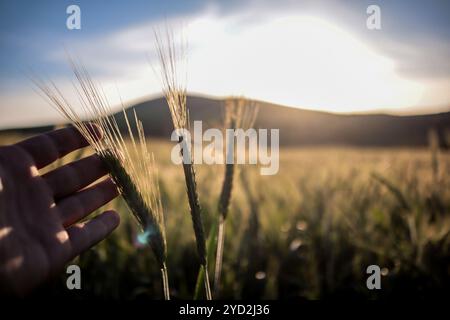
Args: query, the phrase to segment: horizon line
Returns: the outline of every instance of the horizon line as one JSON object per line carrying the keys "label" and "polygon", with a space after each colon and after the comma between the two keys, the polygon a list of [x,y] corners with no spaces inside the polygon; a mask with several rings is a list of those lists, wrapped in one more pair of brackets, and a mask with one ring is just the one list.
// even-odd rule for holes
{"label": "horizon line", "polygon": [[[232,97],[242,97],[260,103],[272,105],[277,107],[294,109],[322,114],[328,114],[340,116],[381,116],[400,117],[404,118],[408,117],[427,116],[445,114],[450,112],[450,106],[439,106],[429,107],[432,111],[427,112],[413,111],[408,112],[407,109],[417,109],[405,107],[401,112],[394,112],[386,107],[363,111],[345,111],[341,112],[337,111],[330,111],[301,106],[292,106],[270,101],[256,99],[242,95],[234,95],[218,96],[192,91],[187,93],[187,98],[198,98],[222,101]],[[51,122],[39,121],[21,126],[0,126],[0,132],[5,131],[9,131],[29,129],[45,127],[57,126],[66,124],[62,118],[60,122]],[[160,93],[155,93],[142,96],[138,98],[135,98],[123,103],[123,107],[125,110],[135,107],[140,104],[157,100],[164,99],[164,94]],[[123,108],[120,105],[111,106],[112,115],[118,112]],[[424,109],[427,107],[421,107],[418,109]]]}

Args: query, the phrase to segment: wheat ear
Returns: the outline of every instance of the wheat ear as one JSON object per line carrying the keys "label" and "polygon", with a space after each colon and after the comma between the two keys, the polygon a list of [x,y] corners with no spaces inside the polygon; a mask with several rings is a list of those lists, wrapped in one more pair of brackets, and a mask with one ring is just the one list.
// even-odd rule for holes
{"label": "wheat ear", "polygon": [[[189,128],[189,122],[187,106],[186,87],[184,82],[179,79],[187,74],[182,74],[184,65],[179,66],[186,60],[182,48],[176,48],[173,36],[170,30],[166,29],[165,36],[161,37],[156,31],[155,35],[161,71],[161,80],[165,97],[170,111],[173,124],[175,130],[179,130],[179,144],[181,145],[186,142],[180,130],[185,130]],[[208,273],[208,266],[206,244],[206,239],[203,225],[201,208],[197,189],[195,169],[192,163],[192,156],[189,145],[186,149],[181,148],[183,159],[188,159],[191,161],[183,161],[183,169],[185,177],[186,187],[193,227],[196,239],[197,251],[199,256],[200,262],[205,274],[204,281],[206,296],[208,300],[212,299]]]}
{"label": "wheat ear", "polygon": [[[225,224],[232,193],[235,170],[235,161],[232,163],[226,163],[224,177],[218,205],[219,220],[215,267],[214,280],[214,295],[218,296],[220,292],[220,284],[223,258],[223,254],[225,234]],[[224,129],[242,129],[246,130],[252,127],[255,121],[257,115],[258,109],[255,102],[242,98],[228,98],[225,103],[225,118]],[[226,154],[236,154],[235,149],[235,144],[228,143],[226,147]],[[234,148],[233,150],[229,149],[232,147]]]}
{"label": "wheat ear", "polygon": [[[147,147],[143,126],[134,111],[134,123],[136,127],[137,135],[133,132],[131,124],[124,109],[123,113],[131,141],[131,147],[127,145],[115,119],[111,114],[111,109],[104,94],[92,80],[85,68],[69,57],[69,61],[79,85],[74,85],[80,103],[81,111],[74,108],[65,98],[53,81],[48,84],[38,78],[32,79],[35,83],[56,110],[74,125],[89,143],[108,168],[110,175],[139,225],[142,229],[143,235],[140,239],[151,246],[161,271],[165,299],[170,299],[166,263],[166,240],[161,199],[157,179],[157,173],[153,157]],[[92,125],[96,126],[101,130],[103,137],[96,130],[92,130]],[[84,116],[89,118],[89,124],[83,121]]]}

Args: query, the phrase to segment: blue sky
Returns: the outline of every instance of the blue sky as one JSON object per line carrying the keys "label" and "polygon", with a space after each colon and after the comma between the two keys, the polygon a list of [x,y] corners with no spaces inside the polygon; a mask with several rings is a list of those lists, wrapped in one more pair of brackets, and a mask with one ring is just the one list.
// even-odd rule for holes
{"label": "blue sky", "polygon": [[[287,1],[211,1],[189,0],[164,1],[26,1],[0,0],[0,127],[41,124],[57,121],[57,116],[35,92],[27,74],[32,70],[53,80],[70,94],[70,73],[64,53],[64,47],[79,56],[92,74],[114,96],[117,89],[127,102],[160,93],[160,86],[152,71],[153,28],[167,23],[185,27],[189,45],[189,58],[188,89],[194,92],[219,96],[239,94],[287,105],[338,112],[359,112],[384,111],[392,113],[424,113],[450,110],[450,1],[360,1]],[[381,9],[382,30],[367,30],[366,25],[366,7],[376,3]],[[67,30],[66,25],[66,8],[74,3],[81,8],[81,30]],[[117,97],[111,97],[112,104],[118,103]]]}

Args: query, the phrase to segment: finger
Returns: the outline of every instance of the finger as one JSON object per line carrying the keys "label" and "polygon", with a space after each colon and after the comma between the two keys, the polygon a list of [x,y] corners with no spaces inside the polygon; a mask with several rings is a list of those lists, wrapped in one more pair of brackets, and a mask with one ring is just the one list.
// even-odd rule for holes
{"label": "finger", "polygon": [[107,170],[100,159],[97,155],[93,155],[71,163],[49,172],[41,177],[47,182],[47,183],[53,192],[54,198],[59,198],[67,196],[87,186],[106,174]]}
{"label": "finger", "polygon": [[[78,130],[74,127],[67,128],[56,130],[33,137],[18,143],[17,146],[19,146],[29,153],[34,160],[37,168],[39,169],[49,164],[73,151],[84,147],[88,145],[88,143]],[[92,138],[100,139],[102,135],[101,130],[97,125],[88,125],[88,130],[90,130]]]}
{"label": "finger", "polygon": [[60,201],[57,205],[59,211],[61,215],[62,220],[65,227],[69,226],[74,223],[85,217],[94,211],[107,203],[113,199],[119,194],[116,187],[112,180],[108,178],[94,185]]}
{"label": "finger", "polygon": [[113,211],[107,211],[92,219],[83,223],[79,223],[72,226],[67,229],[72,248],[72,258],[78,256],[79,254],[93,246],[108,236],[120,223],[120,218],[117,212]]}

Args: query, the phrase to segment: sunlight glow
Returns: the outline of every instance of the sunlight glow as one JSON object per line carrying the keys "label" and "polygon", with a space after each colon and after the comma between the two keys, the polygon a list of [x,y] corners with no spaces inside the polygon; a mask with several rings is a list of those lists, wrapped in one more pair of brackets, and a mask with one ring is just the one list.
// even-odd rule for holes
{"label": "sunlight glow", "polygon": [[34,165],[30,167],[30,171],[31,177],[35,177],[39,176],[39,172],[36,166],[34,166]]}
{"label": "sunlight glow", "polygon": [[22,256],[16,256],[5,261],[4,268],[5,271],[8,272],[15,270],[21,267],[23,263],[24,259],[24,257]]}
{"label": "sunlight glow", "polygon": [[67,242],[69,239],[69,238],[68,234],[66,230],[63,230],[56,233],[56,238],[59,242],[59,243],[63,244]]}
{"label": "sunlight glow", "polygon": [[246,26],[243,28],[229,29],[230,21],[222,21],[214,17],[206,17],[198,20],[191,24],[188,31],[191,47],[189,66],[190,89],[197,92],[204,92],[215,95],[243,94],[255,98],[288,105],[333,111],[361,111],[385,107],[401,107],[415,105],[422,97],[423,86],[419,83],[403,78],[397,74],[393,61],[376,53],[354,36],[321,19],[307,16],[286,16],[274,20]]}
{"label": "sunlight glow", "polygon": [[12,231],[13,230],[12,227],[4,227],[0,229],[0,240],[1,240],[7,237]]}
{"label": "sunlight glow", "polygon": [[[82,51],[92,56],[97,56],[96,52],[110,52],[125,51],[124,55],[135,55],[139,52],[144,56],[152,56],[156,59],[153,37],[153,29],[164,30],[167,24],[174,27],[174,38],[188,41],[187,57],[188,61],[187,80],[188,91],[215,96],[242,95],[259,100],[298,107],[337,112],[359,112],[384,108],[393,110],[416,106],[422,101],[428,84],[403,77],[397,73],[394,61],[376,52],[362,40],[326,20],[317,17],[301,15],[283,15],[267,20],[248,20],[245,15],[220,16],[211,11],[191,18],[187,24],[170,21],[162,21],[134,27],[109,36],[104,40],[106,44],[98,43],[84,46]],[[152,69],[158,65],[154,60],[128,60],[117,70],[122,76],[99,79],[112,105],[120,105],[119,93],[126,102],[150,94],[160,94],[160,84]],[[95,59],[95,65],[87,65],[88,69],[102,68],[102,62]],[[114,70],[114,66],[108,58],[104,63],[107,70]]]}

